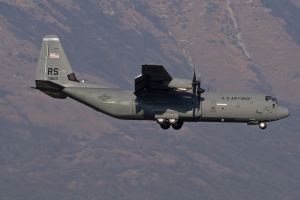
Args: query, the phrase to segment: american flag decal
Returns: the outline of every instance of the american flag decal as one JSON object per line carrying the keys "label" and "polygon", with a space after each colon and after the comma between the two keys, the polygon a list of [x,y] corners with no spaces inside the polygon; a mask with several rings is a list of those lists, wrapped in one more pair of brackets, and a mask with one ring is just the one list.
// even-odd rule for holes
{"label": "american flag decal", "polygon": [[49,58],[59,59],[60,57],[58,53],[49,53]]}

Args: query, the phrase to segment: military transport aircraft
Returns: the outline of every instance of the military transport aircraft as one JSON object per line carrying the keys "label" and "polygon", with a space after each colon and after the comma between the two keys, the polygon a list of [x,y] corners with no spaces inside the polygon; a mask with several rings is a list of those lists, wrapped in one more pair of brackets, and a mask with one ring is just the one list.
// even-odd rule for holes
{"label": "military transport aircraft", "polygon": [[111,89],[88,83],[78,80],[72,70],[58,37],[54,35],[49,35],[44,37],[36,73],[35,88],[48,95],[54,98],[64,99],[68,97],[73,99],[107,115],[120,119],[131,120],[151,120],[156,121],[164,130],[172,127],[177,130],[181,128],[184,122],[195,122],[199,121],[210,122],[234,122],[245,123],[249,125],[258,125],[262,130],[267,127],[267,122],[275,121],[289,116],[289,112],[287,108],[279,106],[276,99],[270,96],[261,94],[208,92],[201,88],[201,82],[196,79],[195,72],[192,80],[174,78],[160,65],[142,65],[142,74],[135,78],[135,91],[125,91],[118,89]]}

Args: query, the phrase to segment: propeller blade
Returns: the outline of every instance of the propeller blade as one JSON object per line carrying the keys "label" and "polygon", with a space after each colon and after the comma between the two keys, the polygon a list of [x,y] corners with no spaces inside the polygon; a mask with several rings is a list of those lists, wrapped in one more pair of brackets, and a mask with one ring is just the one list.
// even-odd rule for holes
{"label": "propeller blade", "polygon": [[196,80],[196,72],[194,67],[193,81],[193,84]]}
{"label": "propeller blade", "polygon": [[193,95],[196,95],[197,90],[197,86],[196,73],[195,69],[194,67],[194,72],[192,82],[193,91]]}

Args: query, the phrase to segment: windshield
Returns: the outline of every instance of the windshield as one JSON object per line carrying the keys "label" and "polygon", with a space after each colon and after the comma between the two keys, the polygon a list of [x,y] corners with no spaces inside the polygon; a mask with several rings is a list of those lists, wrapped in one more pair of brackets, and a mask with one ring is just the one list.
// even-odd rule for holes
{"label": "windshield", "polygon": [[277,99],[270,96],[266,96],[265,99],[266,101],[270,102],[271,101],[276,103],[277,105]]}

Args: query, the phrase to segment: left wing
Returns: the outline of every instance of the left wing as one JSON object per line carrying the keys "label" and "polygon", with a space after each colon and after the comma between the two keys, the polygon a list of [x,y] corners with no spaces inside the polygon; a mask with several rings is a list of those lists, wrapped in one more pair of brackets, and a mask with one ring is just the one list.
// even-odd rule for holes
{"label": "left wing", "polygon": [[142,65],[142,74],[135,78],[135,94],[138,95],[146,91],[155,90],[166,90],[170,89],[168,86],[169,84],[173,79],[170,75],[162,65]]}

